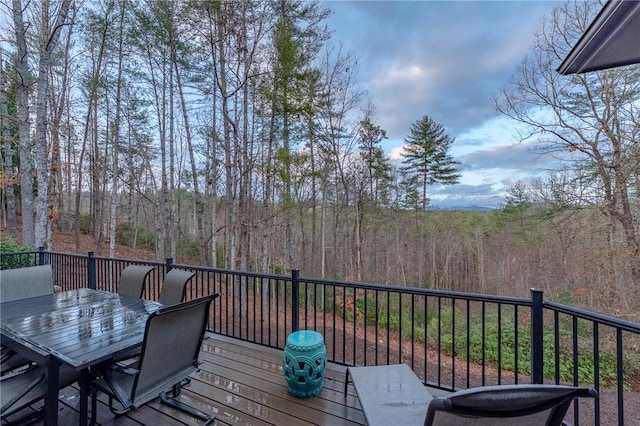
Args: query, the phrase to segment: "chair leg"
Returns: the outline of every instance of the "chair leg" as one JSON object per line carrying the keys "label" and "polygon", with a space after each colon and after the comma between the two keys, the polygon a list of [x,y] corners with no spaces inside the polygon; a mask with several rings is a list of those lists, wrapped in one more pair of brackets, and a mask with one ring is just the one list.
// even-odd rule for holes
{"label": "chair leg", "polygon": [[[130,411],[131,411],[132,408],[128,408],[123,406],[123,409],[119,410],[114,406],[114,400],[115,400],[110,394],[109,397],[109,408],[112,413],[117,417]],[[119,401],[117,402],[121,405],[122,405]]]}
{"label": "chair leg", "polygon": [[215,415],[209,415],[195,408],[181,402],[176,399],[169,397],[165,392],[161,392],[160,395],[161,403],[171,406],[177,409],[187,413],[191,415],[204,421],[203,426],[211,424],[215,420]]}
{"label": "chair leg", "polygon": [[191,383],[191,378],[187,377],[188,378],[183,379],[179,382],[173,385],[172,388],[172,394],[174,397],[179,395],[181,392],[182,387],[187,385]]}
{"label": "chair leg", "polygon": [[348,385],[350,372],[348,367],[345,374],[344,389],[344,395],[345,399],[347,395],[347,391]]}

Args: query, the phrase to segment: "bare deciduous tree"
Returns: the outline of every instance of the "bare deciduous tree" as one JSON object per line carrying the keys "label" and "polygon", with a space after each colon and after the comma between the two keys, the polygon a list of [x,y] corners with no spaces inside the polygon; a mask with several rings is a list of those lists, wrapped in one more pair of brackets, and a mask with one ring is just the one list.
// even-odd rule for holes
{"label": "bare deciduous tree", "polygon": [[2,195],[6,198],[6,203],[1,200],[3,206],[7,206],[5,211],[4,207],[0,209],[6,212],[6,216],[2,218],[4,226],[9,230],[9,234],[15,239],[17,235],[16,206],[14,184],[16,177],[14,163],[14,139],[12,135],[15,126],[10,125],[11,118],[8,111],[8,100],[7,98],[8,84],[7,72],[4,66],[2,45],[0,42],[0,138],[4,156],[4,161],[0,166],[0,183],[5,190]]}
{"label": "bare deciduous tree", "polygon": [[[48,113],[49,77],[52,54],[58,43],[63,26],[68,25],[68,14],[71,0],[62,0],[56,7],[55,15],[51,13],[49,0],[43,0],[41,5],[40,40],[39,48],[38,73],[36,103],[35,146],[36,160],[37,194],[35,208],[36,212],[35,231],[35,245],[49,247],[50,243],[47,239],[47,231],[50,221],[49,213],[53,210],[49,208],[49,180],[50,166],[48,138]],[[49,20],[51,15],[55,17],[52,24]]]}
{"label": "bare deciduous tree", "polygon": [[16,41],[15,87],[17,102],[16,107],[17,111],[16,116],[17,120],[20,162],[21,207],[22,217],[22,240],[24,244],[35,244],[35,230],[34,195],[32,182],[33,176],[33,165],[31,145],[31,133],[29,116],[30,112],[29,97],[29,87],[30,83],[28,61],[28,54],[26,34],[27,28],[24,22],[22,5],[20,0],[13,0],[13,18]]}
{"label": "bare deciduous tree", "polygon": [[519,67],[517,72],[495,101],[500,112],[525,125],[525,132],[521,136],[522,140],[535,139],[537,148],[541,152],[556,155],[572,168],[575,176],[579,176],[583,188],[579,202],[598,207],[610,220],[613,227],[620,226],[631,256],[629,267],[633,283],[640,282],[640,240],[637,196],[633,194],[638,172],[637,137],[639,122],[637,104],[640,99],[640,67],[632,66],[566,77],[558,74],[555,70],[601,6],[596,2],[572,2],[556,7],[538,33],[532,50]]}

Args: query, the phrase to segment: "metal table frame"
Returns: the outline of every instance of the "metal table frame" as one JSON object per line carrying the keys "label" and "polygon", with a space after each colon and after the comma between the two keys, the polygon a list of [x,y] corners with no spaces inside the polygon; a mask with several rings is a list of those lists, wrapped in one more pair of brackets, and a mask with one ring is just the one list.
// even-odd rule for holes
{"label": "metal table frame", "polygon": [[[114,358],[120,353],[125,353],[142,344],[147,317],[162,305],[156,302],[85,288],[14,301],[0,304],[0,328],[2,344],[41,365],[47,365],[47,394],[45,398],[45,425],[57,425],[59,380],[59,368],[64,363],[86,375],[96,365]],[[86,384],[81,383],[81,399],[80,424],[86,424],[88,417],[88,402],[86,392]]]}

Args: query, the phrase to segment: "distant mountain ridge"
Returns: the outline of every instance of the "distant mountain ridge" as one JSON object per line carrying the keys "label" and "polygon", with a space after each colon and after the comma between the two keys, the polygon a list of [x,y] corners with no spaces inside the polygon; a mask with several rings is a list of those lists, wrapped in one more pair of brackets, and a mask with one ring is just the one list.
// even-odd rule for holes
{"label": "distant mountain ridge", "polygon": [[462,211],[490,211],[495,209],[498,207],[478,206],[480,205],[461,206],[463,205],[457,206],[454,205],[450,206],[442,206],[434,205],[432,208],[436,210],[449,210],[453,211],[457,210]]}

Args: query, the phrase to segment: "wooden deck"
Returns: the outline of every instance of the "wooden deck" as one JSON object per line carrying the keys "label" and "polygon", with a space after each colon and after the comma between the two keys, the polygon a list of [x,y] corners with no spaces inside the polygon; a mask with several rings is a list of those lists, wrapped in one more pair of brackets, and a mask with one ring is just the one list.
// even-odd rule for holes
{"label": "wooden deck", "polygon": [[[282,351],[208,333],[208,339],[204,342],[201,357],[202,363],[200,371],[193,375],[191,382],[182,389],[181,400],[202,410],[216,414],[214,425],[367,425],[352,386],[348,387],[348,394],[346,399],[343,394],[345,367],[329,363],[327,367],[323,389],[317,397],[306,399],[297,398],[288,394],[282,370]],[[134,412],[115,418],[108,409],[106,397],[98,407],[98,421],[100,425],[146,425],[159,426],[164,425],[199,424],[194,418],[161,404],[157,399]],[[60,391],[60,425],[74,426],[78,424],[79,401],[77,387],[70,387]]]}

